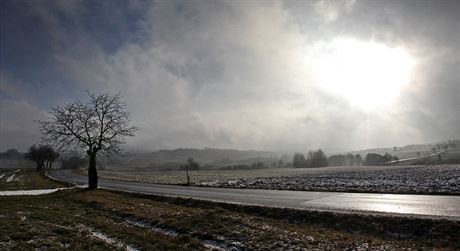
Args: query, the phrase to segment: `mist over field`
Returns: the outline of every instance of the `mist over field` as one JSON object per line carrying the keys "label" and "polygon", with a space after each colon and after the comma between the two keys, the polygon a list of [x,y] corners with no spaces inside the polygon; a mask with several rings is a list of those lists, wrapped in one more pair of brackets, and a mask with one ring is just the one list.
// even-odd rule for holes
{"label": "mist over field", "polygon": [[40,131],[33,121],[46,119],[51,108],[78,99],[87,100],[86,90],[95,93],[121,94],[126,101],[134,125],[140,128],[135,137],[129,138],[125,149],[147,151],[181,148],[221,148],[265,150],[283,153],[323,148],[329,153],[379,147],[402,146],[415,143],[433,143],[460,137],[460,70],[459,3],[455,1],[225,1],[7,1],[0,2],[1,43],[0,66],[0,152],[13,147],[23,152],[32,144],[40,141]]}

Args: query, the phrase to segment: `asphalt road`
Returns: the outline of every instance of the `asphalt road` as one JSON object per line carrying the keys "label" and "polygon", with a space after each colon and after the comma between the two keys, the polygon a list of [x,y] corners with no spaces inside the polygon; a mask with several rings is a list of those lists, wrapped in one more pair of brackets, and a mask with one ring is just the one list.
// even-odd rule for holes
{"label": "asphalt road", "polygon": [[[294,191],[218,188],[153,184],[147,183],[111,180],[99,178],[99,187],[116,190],[130,192],[181,197],[230,203],[299,209],[361,213],[406,215],[418,217],[460,219],[460,196],[424,195],[383,194],[369,193],[350,193]],[[77,185],[87,185],[87,177],[76,175],[68,170],[52,170],[47,174],[53,178],[73,183]]]}

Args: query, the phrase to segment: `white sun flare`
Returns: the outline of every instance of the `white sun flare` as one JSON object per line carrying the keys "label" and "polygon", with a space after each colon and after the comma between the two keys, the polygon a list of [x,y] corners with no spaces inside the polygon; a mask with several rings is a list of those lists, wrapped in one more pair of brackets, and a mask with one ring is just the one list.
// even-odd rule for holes
{"label": "white sun flare", "polygon": [[345,38],[333,40],[331,43],[319,46],[315,54],[314,69],[316,83],[324,90],[335,95],[348,99],[352,105],[365,109],[372,108],[378,106],[391,104],[394,99],[398,96],[404,87],[410,83],[415,61],[413,57],[403,48],[393,48],[380,43],[359,41],[360,40]]}

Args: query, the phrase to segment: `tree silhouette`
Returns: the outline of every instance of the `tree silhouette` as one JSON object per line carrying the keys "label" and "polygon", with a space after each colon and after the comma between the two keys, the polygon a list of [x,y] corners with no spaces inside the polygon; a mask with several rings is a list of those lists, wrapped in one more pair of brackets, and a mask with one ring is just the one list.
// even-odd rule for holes
{"label": "tree silhouette", "polygon": [[51,146],[47,145],[40,145],[38,146],[34,145],[29,148],[29,149],[27,153],[25,154],[24,158],[34,161],[37,165],[36,170],[38,172],[45,169],[50,169],[54,160],[58,158],[59,157],[59,153],[55,152],[53,148]]}
{"label": "tree silhouette", "polygon": [[9,149],[4,153],[6,154],[4,154],[7,159],[18,159],[23,157],[21,153],[19,153],[15,148],[11,148]]}
{"label": "tree silhouette", "polygon": [[39,121],[43,141],[51,143],[60,149],[73,147],[85,149],[89,157],[88,180],[88,188],[93,189],[97,188],[98,179],[96,165],[96,157],[99,152],[109,155],[117,154],[121,150],[121,146],[126,142],[125,138],[128,136],[133,136],[137,128],[130,125],[130,115],[127,111],[127,106],[119,94],[112,96],[108,94],[95,95],[88,92],[90,98],[88,102],[84,103],[78,100],[64,105],[55,107],[51,111],[51,116],[48,121]]}
{"label": "tree silhouette", "polygon": [[304,155],[300,153],[295,153],[293,157],[293,163],[292,161],[293,167],[298,168],[304,167],[305,165],[306,160]]}
{"label": "tree silhouette", "polygon": [[364,163],[366,165],[380,165],[385,162],[384,159],[385,158],[381,155],[376,153],[368,153],[365,158]]}
{"label": "tree silhouette", "polygon": [[361,155],[360,154],[356,154],[355,157],[355,161],[357,166],[361,166],[363,164],[363,160]]}
{"label": "tree silhouette", "polygon": [[326,156],[322,150],[320,149],[316,150],[318,151],[310,151],[308,154],[308,160],[307,160],[309,168],[310,167],[324,167],[328,166],[328,161]]}
{"label": "tree silhouette", "polygon": [[198,170],[200,166],[194,159],[190,157],[190,158],[187,159],[187,163],[184,166],[184,167],[186,171],[187,185],[191,184],[190,183],[189,169],[190,170]]}
{"label": "tree silhouette", "polygon": [[55,151],[54,150],[51,146],[47,145],[43,148],[43,153],[45,156],[46,163],[45,164],[45,169],[51,169],[52,165],[53,162],[59,157],[59,153]]}

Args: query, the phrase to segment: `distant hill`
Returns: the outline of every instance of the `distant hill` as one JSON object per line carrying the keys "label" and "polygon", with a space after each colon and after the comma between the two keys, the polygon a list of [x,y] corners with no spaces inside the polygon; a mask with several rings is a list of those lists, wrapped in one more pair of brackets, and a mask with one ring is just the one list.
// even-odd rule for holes
{"label": "distant hill", "polygon": [[447,146],[450,150],[450,155],[455,155],[459,154],[460,148],[460,140],[449,140],[449,141],[433,143],[425,144],[413,144],[402,146],[397,146],[381,148],[376,148],[343,152],[346,153],[359,154],[364,157],[367,153],[375,153],[382,154],[389,153],[394,156],[396,156],[400,159],[409,158],[426,155],[443,149]]}
{"label": "distant hill", "polygon": [[273,152],[267,151],[245,150],[226,149],[208,148],[201,149],[185,148],[181,148],[173,150],[162,150],[154,152],[153,153],[154,158],[160,160],[169,160],[167,161],[178,160],[183,161],[192,156],[195,160],[203,162],[209,162],[221,160],[225,159],[232,160],[241,160],[253,158],[274,158],[278,157],[278,154]]}
{"label": "distant hill", "polygon": [[112,168],[138,168],[161,169],[176,169],[186,162],[189,157],[193,158],[201,164],[206,164],[210,166],[221,166],[237,164],[250,164],[257,161],[268,162],[276,162],[279,157],[277,153],[268,151],[244,150],[209,148],[200,149],[190,148],[178,148],[180,149],[168,150],[162,150],[151,152],[141,152],[137,151],[127,152],[121,156],[102,162],[102,164]]}

